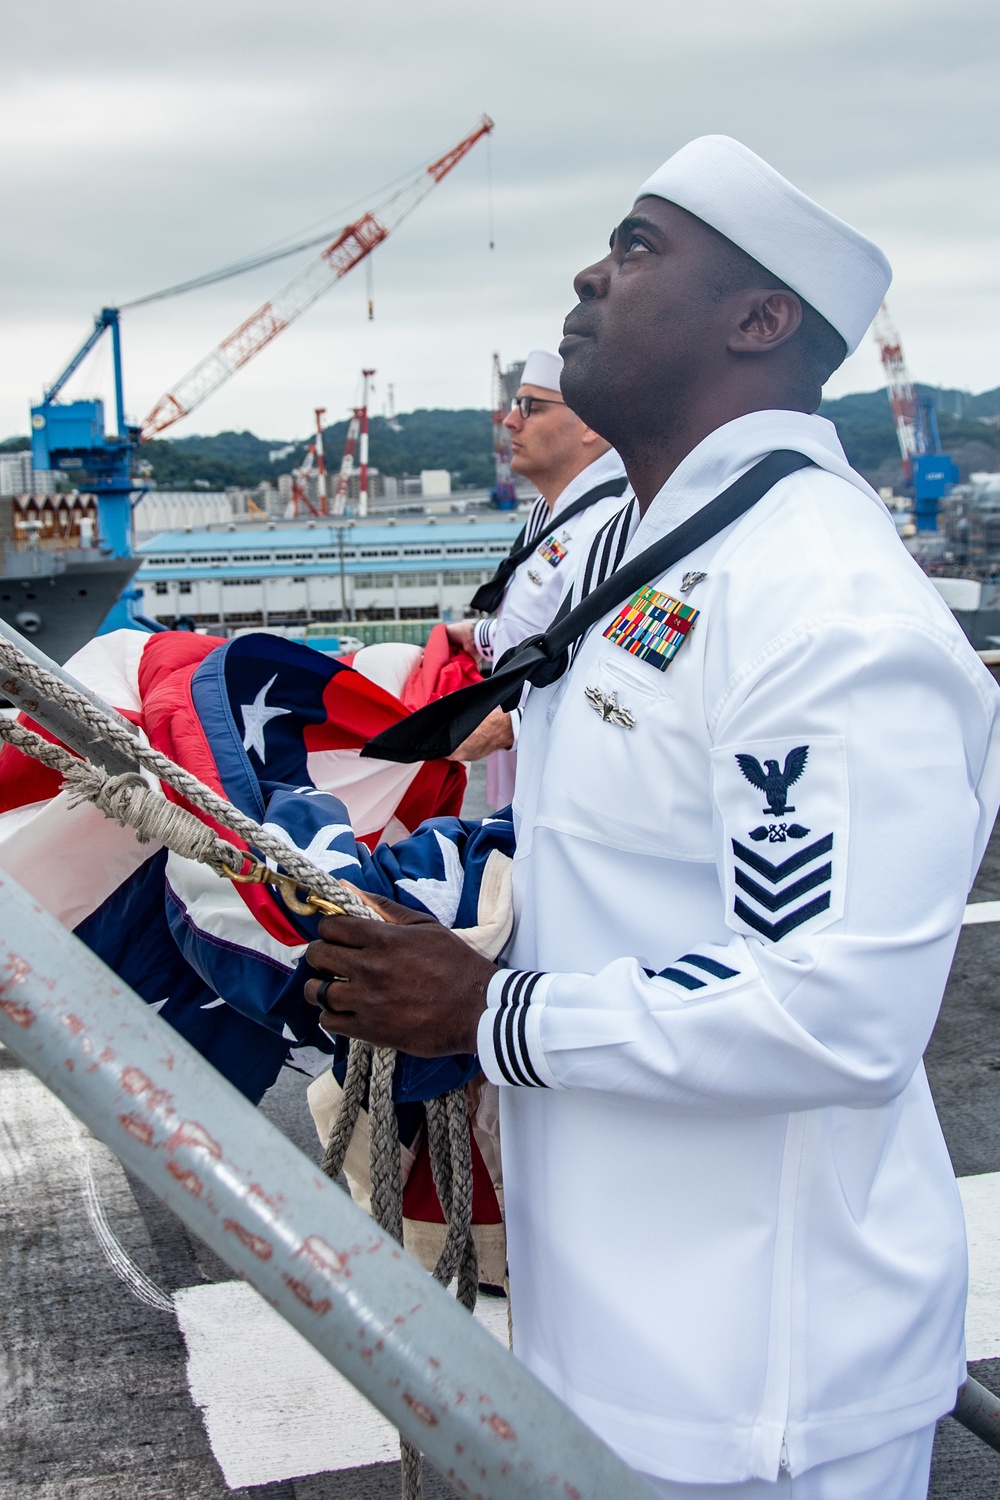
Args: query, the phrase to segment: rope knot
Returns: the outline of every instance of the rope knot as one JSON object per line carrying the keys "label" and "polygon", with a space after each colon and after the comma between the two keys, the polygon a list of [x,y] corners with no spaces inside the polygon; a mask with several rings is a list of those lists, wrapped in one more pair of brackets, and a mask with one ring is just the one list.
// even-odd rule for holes
{"label": "rope knot", "polygon": [[[152,791],[138,772],[126,772],[115,776],[109,776],[100,787],[94,800],[97,807],[107,816],[123,827],[131,826],[139,843],[149,843],[152,836],[148,823],[146,804]],[[157,795],[156,801],[162,803],[163,799]]]}

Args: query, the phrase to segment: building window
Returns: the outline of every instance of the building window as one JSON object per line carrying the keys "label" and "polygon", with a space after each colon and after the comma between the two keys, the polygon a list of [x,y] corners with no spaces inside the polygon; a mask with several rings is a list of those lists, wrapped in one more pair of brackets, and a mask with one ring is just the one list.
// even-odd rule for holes
{"label": "building window", "polygon": [[399,573],[398,578],[400,588],[436,587],[436,576],[419,573]]}
{"label": "building window", "polygon": [[162,596],[168,594],[168,583],[165,581],[157,581],[154,585],[155,593]]}
{"label": "building window", "polygon": [[480,570],[448,570],[443,573],[443,585],[448,586],[478,586],[484,576]]}
{"label": "building window", "polygon": [[192,585],[190,581],[186,580],[179,581],[178,589],[180,594],[190,594],[192,591]]}

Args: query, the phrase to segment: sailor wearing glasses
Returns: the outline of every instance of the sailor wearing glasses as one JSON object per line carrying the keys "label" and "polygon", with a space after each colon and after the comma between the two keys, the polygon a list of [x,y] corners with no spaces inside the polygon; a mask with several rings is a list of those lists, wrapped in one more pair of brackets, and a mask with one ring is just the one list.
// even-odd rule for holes
{"label": "sailor wearing glasses", "polygon": [[[526,360],[520,385],[503,424],[512,435],[512,469],[537,485],[541,495],[498,573],[473,596],[472,606],[487,613],[483,619],[456,622],[447,626],[450,640],[485,661],[497,661],[507,650],[549,626],[576,570],[597,531],[626,503],[627,480],[620,456],[564,403],[560,388],[562,357],[546,350],[533,350]],[[488,754],[487,799],[495,807],[508,805],[513,794],[518,716],[496,711],[456,753],[456,759],[477,760]]]}

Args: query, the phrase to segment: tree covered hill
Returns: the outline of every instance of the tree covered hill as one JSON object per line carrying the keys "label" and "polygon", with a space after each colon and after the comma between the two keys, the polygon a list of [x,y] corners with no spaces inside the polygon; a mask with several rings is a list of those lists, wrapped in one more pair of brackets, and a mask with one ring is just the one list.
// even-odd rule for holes
{"label": "tree covered hill", "polygon": [[[456,487],[487,488],[493,481],[491,422],[488,410],[421,409],[398,416],[399,431],[394,431],[381,415],[370,418],[370,462],[387,476],[418,475],[422,469],[449,469]],[[165,488],[252,486],[276,478],[304,460],[309,440],[263,439],[248,431],[156,440],[141,448],[139,456],[150,464],[155,482]],[[849,459],[875,486],[902,485],[902,470],[887,393],[880,389],[823,402],[821,413],[835,422]],[[1000,387],[978,395],[920,386],[917,391],[935,398],[943,447],[959,464],[963,479],[976,470],[1000,471]],[[323,430],[328,469],[338,468],[348,428],[346,419]],[[12,438],[0,444],[0,451],[27,446],[27,438]]]}
{"label": "tree covered hill", "polygon": [[[398,417],[399,431],[394,431],[383,416],[370,416],[369,461],[384,474],[398,477],[404,474],[417,475],[424,469],[449,469],[456,486],[488,487],[493,481],[491,420],[488,410],[417,410]],[[212,437],[199,436],[153,441],[142,448],[142,457],[150,462],[158,486],[189,487],[198,479],[214,487],[229,485],[253,486],[287,471],[304,461],[309,441],[263,440],[248,432],[224,432]],[[327,468],[337,469],[343,452],[348,424],[346,420],[323,429]],[[271,453],[289,448],[280,458],[271,459]]]}
{"label": "tree covered hill", "polygon": [[[887,392],[883,390],[854,394],[822,403],[820,413],[835,423],[849,460],[876,488],[889,485],[899,489],[903,482],[902,466]],[[917,385],[918,396],[931,396],[935,401],[942,446],[958,463],[963,481],[974,471],[1000,471],[1000,387],[973,397],[970,393]]]}

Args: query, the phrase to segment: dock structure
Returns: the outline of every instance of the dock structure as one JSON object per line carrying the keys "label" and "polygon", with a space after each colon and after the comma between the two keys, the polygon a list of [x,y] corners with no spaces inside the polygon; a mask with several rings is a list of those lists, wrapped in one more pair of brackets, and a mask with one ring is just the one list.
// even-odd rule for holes
{"label": "dock structure", "polygon": [[161,533],[141,545],[142,564],[135,583],[142,591],[142,613],[168,626],[187,616],[196,626],[222,632],[255,627],[296,627],[344,621],[461,619],[475,590],[492,575],[523,524],[518,517],[473,517],[438,522],[324,525],[279,525],[241,530],[198,530]]}

